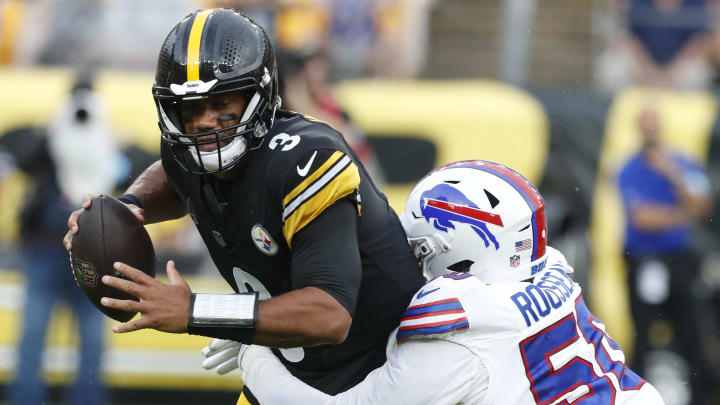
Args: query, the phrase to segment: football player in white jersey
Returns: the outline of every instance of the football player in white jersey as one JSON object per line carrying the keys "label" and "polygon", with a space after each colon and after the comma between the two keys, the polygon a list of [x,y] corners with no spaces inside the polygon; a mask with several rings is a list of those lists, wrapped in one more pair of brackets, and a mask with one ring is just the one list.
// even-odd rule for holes
{"label": "football player in white jersey", "polygon": [[[243,379],[262,404],[492,404],[496,405],[565,404],[603,404],[653,405],[664,403],[656,389],[624,365],[624,353],[607,334],[604,325],[589,312],[578,285],[567,275],[573,271],[560,252],[548,246],[543,197],[528,180],[512,169],[488,161],[464,161],[452,163],[430,172],[411,192],[401,220],[429,281],[414,297],[387,345],[387,362],[367,376],[363,382],[337,396],[329,396],[304,384],[289,373],[268,349],[255,346],[239,347],[239,363]],[[237,346],[223,356],[216,343],[204,353],[209,357],[204,366],[215,366],[238,351]]]}

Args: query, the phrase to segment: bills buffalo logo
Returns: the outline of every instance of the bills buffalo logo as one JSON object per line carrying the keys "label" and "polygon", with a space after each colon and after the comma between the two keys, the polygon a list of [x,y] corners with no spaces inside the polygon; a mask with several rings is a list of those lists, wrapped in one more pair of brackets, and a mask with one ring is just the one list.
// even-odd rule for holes
{"label": "bills buffalo logo", "polygon": [[278,246],[276,242],[272,239],[267,231],[260,225],[256,224],[252,229],[251,233],[253,241],[258,249],[263,253],[269,255],[275,255],[278,250]]}
{"label": "bills buffalo logo", "polygon": [[83,285],[93,287],[97,285],[98,276],[96,272],[92,263],[84,261],[77,259],[73,259],[72,264],[73,274],[75,278],[77,283]]}
{"label": "bills buffalo logo", "polygon": [[502,220],[499,215],[480,210],[478,206],[457,189],[447,184],[440,184],[421,194],[421,215],[437,229],[446,233],[450,229],[455,229],[453,222],[469,225],[477,235],[481,237],[486,247],[492,243],[495,249],[499,249],[499,244],[492,232],[488,229],[487,223],[502,227],[504,226]]}

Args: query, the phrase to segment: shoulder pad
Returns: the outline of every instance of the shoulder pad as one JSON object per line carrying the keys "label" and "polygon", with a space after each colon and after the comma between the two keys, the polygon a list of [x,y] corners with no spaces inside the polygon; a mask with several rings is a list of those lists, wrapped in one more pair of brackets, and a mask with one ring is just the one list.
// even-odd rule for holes
{"label": "shoulder pad", "polygon": [[293,236],[338,200],[350,195],[359,189],[360,177],[358,166],[339,133],[324,124],[310,122],[304,119],[295,118],[301,122],[287,126],[287,132],[273,132],[267,145],[272,151],[273,155],[268,166],[271,190],[282,202],[282,212],[283,234],[288,244],[291,248]]}
{"label": "shoulder pad", "polygon": [[326,123],[298,114],[292,114],[287,117],[276,121],[271,130],[266,136],[266,144],[262,147],[269,148],[274,160],[290,160],[294,163],[308,152],[317,149],[332,149],[348,152],[349,147],[346,143],[342,134]]}
{"label": "shoulder pad", "polygon": [[[396,338],[398,345],[412,336],[443,334],[461,330],[468,330],[470,326],[466,312],[455,290],[449,286],[454,281],[444,276],[435,278],[424,286],[413,298],[406,312],[402,315]],[[462,280],[462,278],[454,280]]]}

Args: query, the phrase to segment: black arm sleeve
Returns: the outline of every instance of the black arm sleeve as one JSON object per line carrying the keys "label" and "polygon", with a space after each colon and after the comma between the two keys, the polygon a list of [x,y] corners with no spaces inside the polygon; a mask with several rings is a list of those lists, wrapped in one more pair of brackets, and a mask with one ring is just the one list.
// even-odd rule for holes
{"label": "black arm sleeve", "polygon": [[322,289],[331,295],[353,315],[358,297],[362,274],[362,270],[357,231],[358,213],[356,205],[347,198],[336,202],[294,236],[291,263],[291,275],[294,290],[310,286]]}

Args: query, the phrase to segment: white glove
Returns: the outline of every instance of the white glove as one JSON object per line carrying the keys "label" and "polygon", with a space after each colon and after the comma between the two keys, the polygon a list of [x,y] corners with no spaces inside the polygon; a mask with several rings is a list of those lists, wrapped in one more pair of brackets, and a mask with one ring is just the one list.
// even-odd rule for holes
{"label": "white glove", "polygon": [[[252,363],[257,360],[261,361],[257,364],[276,364],[281,366],[283,371],[287,371],[280,361],[272,352],[269,348],[263,346],[253,345],[242,345],[239,350],[239,353],[237,357],[237,366],[239,366],[241,374],[241,378],[246,382],[247,375],[250,368],[252,368]],[[270,369],[265,369],[265,372],[269,372]],[[254,371],[257,372],[258,368],[256,367]]]}
{"label": "white glove", "polygon": [[214,371],[219,375],[223,375],[237,368],[238,368],[238,356],[240,348],[243,346],[240,342],[230,340],[218,339],[214,339],[207,347],[203,348],[201,352],[205,359],[202,363],[202,367],[208,370],[216,369]]}

